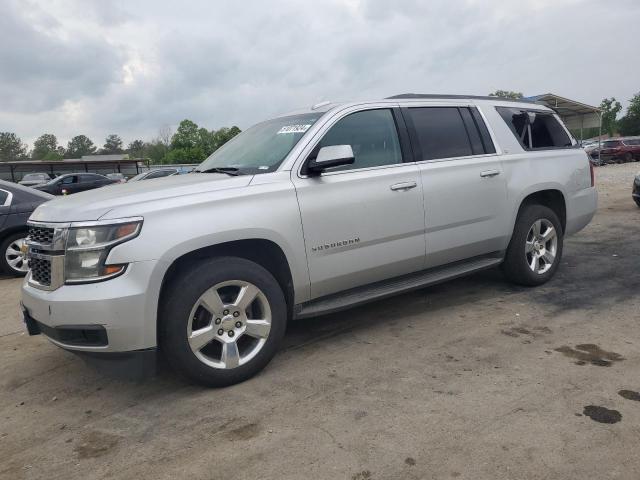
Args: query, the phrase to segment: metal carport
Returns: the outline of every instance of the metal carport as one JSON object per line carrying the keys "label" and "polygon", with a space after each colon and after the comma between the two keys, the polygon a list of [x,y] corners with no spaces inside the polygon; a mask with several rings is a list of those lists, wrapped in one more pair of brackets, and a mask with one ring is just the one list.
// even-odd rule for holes
{"label": "metal carport", "polygon": [[583,140],[583,130],[586,128],[598,128],[601,137],[601,112],[599,108],[569,99],[550,93],[526,97],[526,100],[534,101],[549,107],[555,110],[569,129],[575,131],[580,130],[580,140]]}

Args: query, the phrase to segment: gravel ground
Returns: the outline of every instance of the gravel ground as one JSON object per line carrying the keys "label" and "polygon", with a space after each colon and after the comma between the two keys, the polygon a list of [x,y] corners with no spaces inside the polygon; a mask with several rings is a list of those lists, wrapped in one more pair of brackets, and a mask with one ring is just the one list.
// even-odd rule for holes
{"label": "gravel ground", "polygon": [[45,338],[24,335],[17,308],[20,280],[0,279],[0,479],[98,479],[128,478],[257,479],[483,479],[640,478],[640,457],[636,453],[640,427],[640,330],[640,244],[638,240],[640,211],[630,198],[630,187],[639,164],[605,166],[596,170],[601,200],[599,212],[590,226],[566,242],[563,263],[556,277],[544,286],[530,290],[506,283],[497,269],[327,317],[298,322],[289,327],[284,349],[264,372],[249,382],[222,390],[207,390],[184,383],[167,372],[141,384],[112,380],[90,369],[78,358],[51,345]]}

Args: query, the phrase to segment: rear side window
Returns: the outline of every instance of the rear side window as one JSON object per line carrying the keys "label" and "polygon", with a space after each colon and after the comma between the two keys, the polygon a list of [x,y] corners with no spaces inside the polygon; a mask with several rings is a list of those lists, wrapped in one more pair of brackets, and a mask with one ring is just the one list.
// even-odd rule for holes
{"label": "rear side window", "polygon": [[7,191],[1,190],[0,191],[0,206],[5,206],[6,203],[8,198],[9,194]]}
{"label": "rear side window", "polygon": [[415,132],[416,141],[419,145],[421,152],[420,160],[429,160],[495,153],[495,149],[483,120],[475,108],[460,107],[414,107],[406,110]]}
{"label": "rear side window", "polygon": [[495,107],[525,150],[556,148],[569,148],[573,146],[570,138],[558,120],[551,113],[508,107]]}

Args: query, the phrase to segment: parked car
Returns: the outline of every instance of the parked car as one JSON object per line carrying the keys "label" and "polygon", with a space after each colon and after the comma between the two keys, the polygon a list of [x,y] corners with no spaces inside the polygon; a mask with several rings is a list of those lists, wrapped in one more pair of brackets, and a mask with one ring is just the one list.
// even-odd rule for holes
{"label": "parked car", "polygon": [[16,276],[24,276],[28,270],[28,265],[25,259],[26,249],[25,239],[27,235],[27,220],[35,208],[53,197],[49,194],[13,183],[0,180],[0,251],[2,255],[0,259],[0,274]]}
{"label": "parked car", "polygon": [[20,185],[29,186],[35,186],[48,182],[53,178],[49,174],[45,173],[27,173],[22,179],[19,183]]}
{"label": "parked car", "polygon": [[639,208],[640,206],[640,173],[635,177],[632,192],[632,197]]}
{"label": "parked car", "polygon": [[603,141],[600,150],[600,157],[603,162],[615,161],[616,163],[629,162],[640,159],[640,139],[626,139],[614,139]]}
{"label": "parked car", "polygon": [[157,347],[177,371],[195,382],[215,387],[244,381],[264,368],[279,348],[288,320],[319,316],[500,265],[510,281],[534,287],[550,280],[561,264],[564,238],[588,225],[597,207],[593,170],[586,155],[553,111],[539,104],[486,97],[407,95],[379,101],[320,105],[256,124],[217,150],[191,174],[167,177],[142,186],[129,183],[49,202],[36,209],[30,220],[29,256],[32,268],[22,290],[25,322],[31,334],[43,333],[60,347],[96,358],[134,362],[137,366],[153,364]]}
{"label": "parked car", "polygon": [[129,182],[135,181],[146,180],[165,177],[175,175],[180,175],[186,173],[188,173],[193,169],[188,167],[170,167],[164,168],[153,169],[149,171],[143,172],[129,179]]}
{"label": "parked car", "polygon": [[107,176],[106,177],[110,179],[115,180],[119,183],[126,183],[127,180],[123,173],[110,173],[105,175]]}
{"label": "parked car", "polygon": [[63,195],[72,194],[113,184],[120,183],[116,180],[110,179],[102,175],[91,173],[74,173],[62,175],[44,184],[38,185],[33,188],[55,195]]}

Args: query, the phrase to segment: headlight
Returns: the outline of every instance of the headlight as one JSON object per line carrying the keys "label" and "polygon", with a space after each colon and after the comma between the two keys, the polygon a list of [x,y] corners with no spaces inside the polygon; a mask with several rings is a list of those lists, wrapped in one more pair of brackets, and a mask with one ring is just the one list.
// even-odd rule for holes
{"label": "headlight", "polygon": [[135,238],[139,234],[143,219],[137,218],[135,219],[126,219],[107,224],[101,222],[72,224],[69,229],[67,239],[65,255],[65,282],[73,283],[93,282],[108,279],[123,272],[127,265],[107,265],[106,260],[110,251],[114,246]]}

